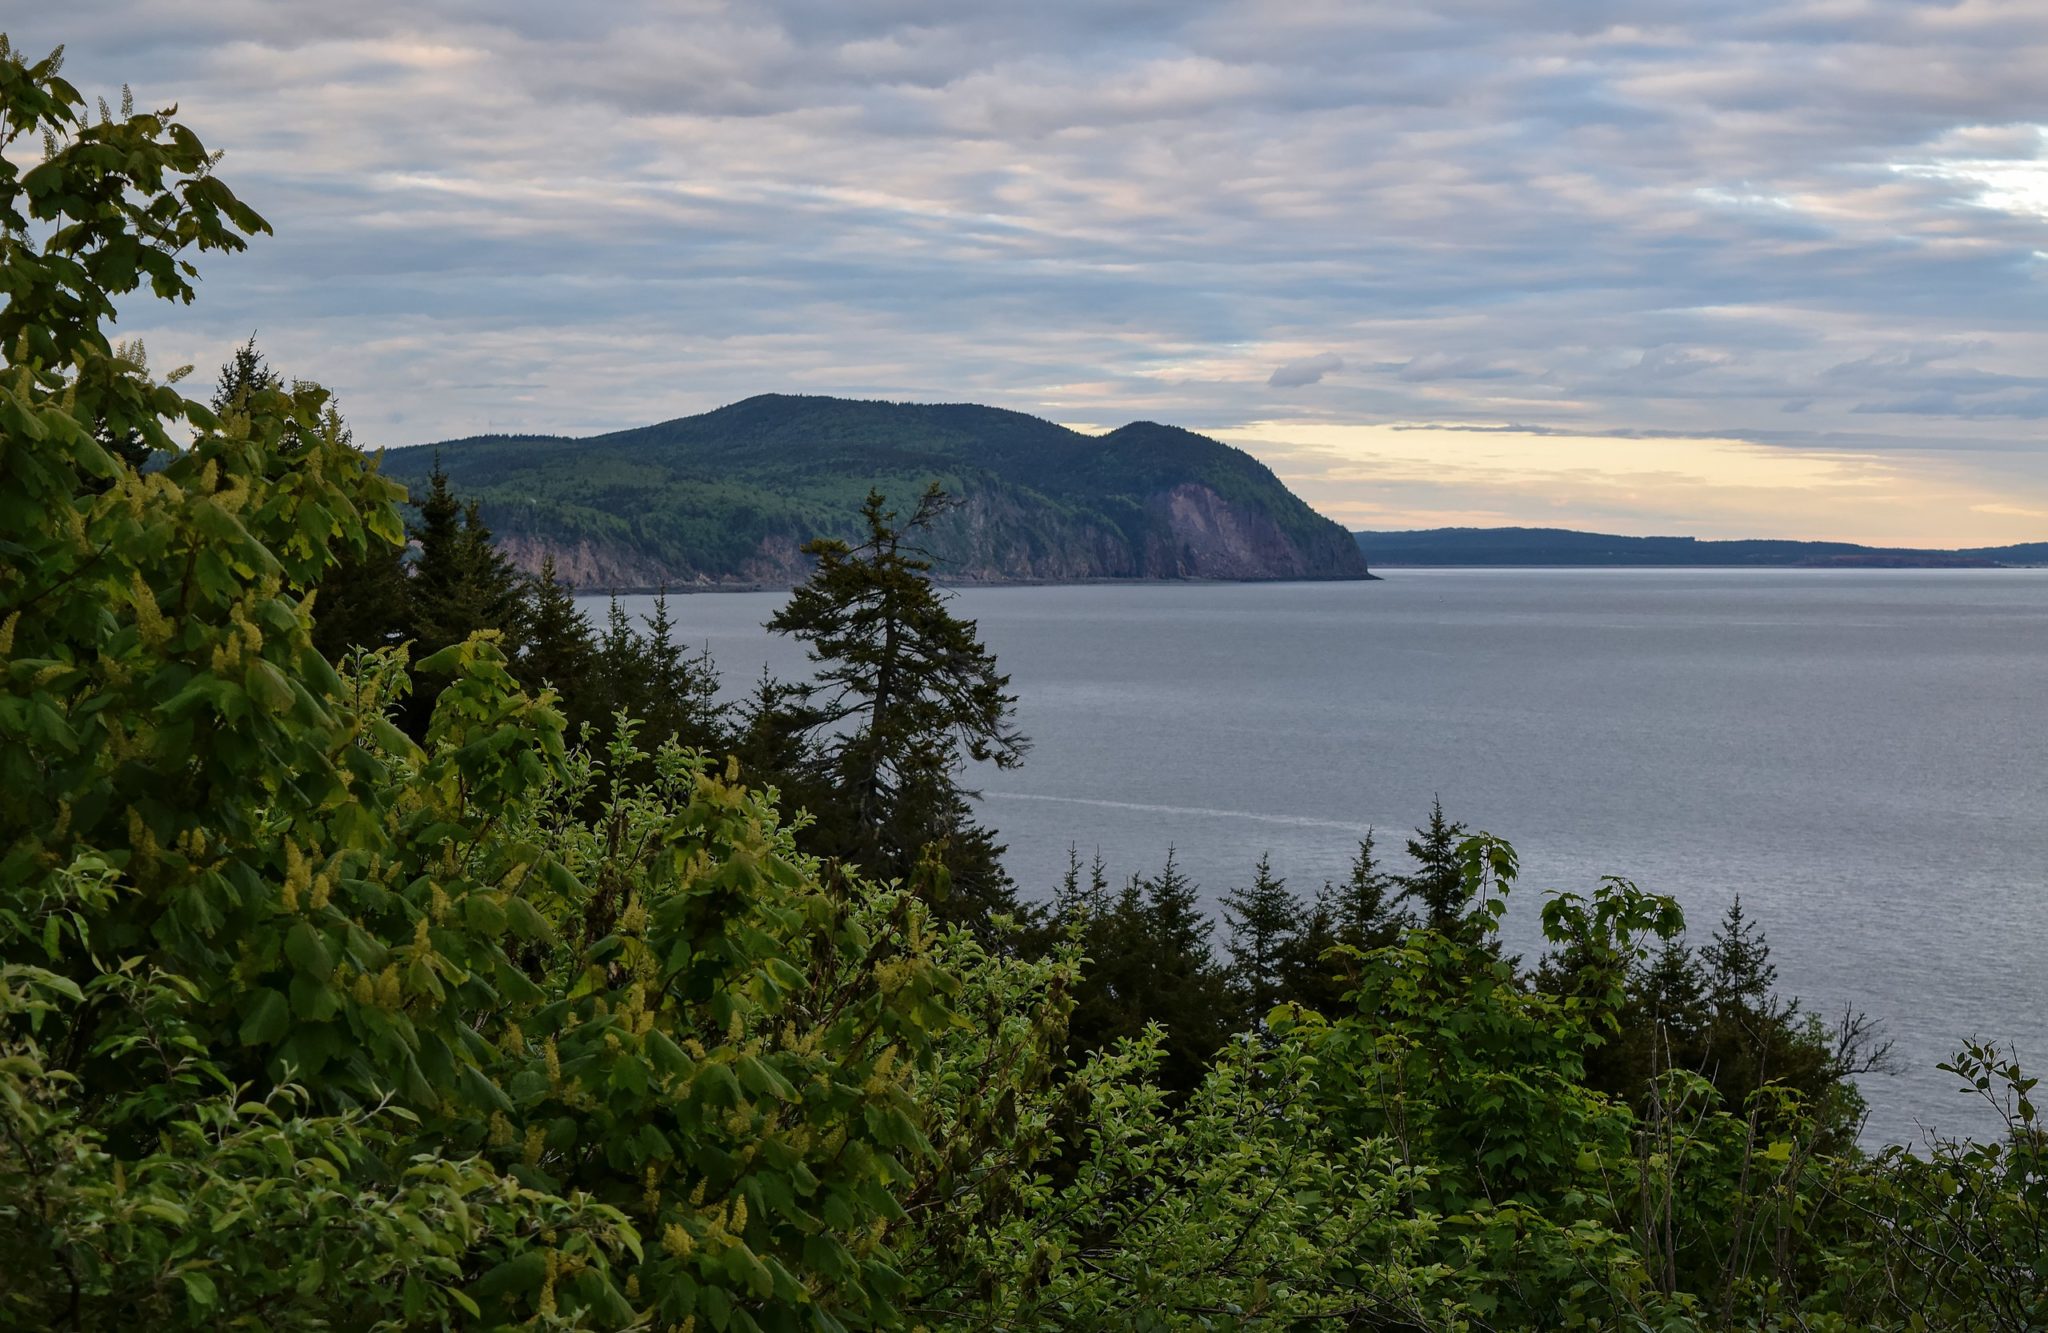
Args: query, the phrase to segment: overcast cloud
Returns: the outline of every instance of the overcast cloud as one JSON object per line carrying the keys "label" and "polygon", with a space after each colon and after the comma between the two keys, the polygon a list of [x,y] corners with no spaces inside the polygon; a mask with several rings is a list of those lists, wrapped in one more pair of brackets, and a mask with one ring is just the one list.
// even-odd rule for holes
{"label": "overcast cloud", "polygon": [[36,7],[6,21],[18,45],[69,44],[68,74],[90,97],[131,82],[141,103],[167,103],[227,156],[221,174],[279,230],[246,256],[211,262],[197,307],[129,311],[159,363],[214,365],[251,328],[282,368],[331,383],[366,443],[405,444],[493,429],[582,433],[655,421],[769,390],[996,403],[1071,422],[1165,419],[1242,441],[1347,522],[1554,521],[1620,529],[1961,542],[2047,538],[2048,296],[2048,7],[2034,0],[1915,4],[1870,0],[1489,0],[1430,4],[1177,0],[798,0],[753,4],[185,0]]}

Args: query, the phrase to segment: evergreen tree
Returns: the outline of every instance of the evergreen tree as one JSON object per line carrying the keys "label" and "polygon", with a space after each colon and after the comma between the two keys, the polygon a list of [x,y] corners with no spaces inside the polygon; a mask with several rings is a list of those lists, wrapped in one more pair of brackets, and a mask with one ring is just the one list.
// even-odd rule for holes
{"label": "evergreen tree", "polygon": [[598,675],[601,682],[602,714],[607,722],[618,710],[638,714],[644,710],[652,692],[652,667],[645,640],[635,631],[630,618],[614,593],[608,603],[604,630],[597,642]]}
{"label": "evergreen tree", "polygon": [[1770,947],[1759,925],[1746,919],[1739,894],[1733,899],[1711,941],[1701,951],[1701,959],[1707,971],[1707,992],[1716,1011],[1724,1014],[1757,1013],[1768,1005],[1776,980],[1776,968],[1770,961]]}
{"label": "evergreen tree", "polygon": [[1148,970],[1144,1006],[1146,1020],[1161,1023],[1167,1030],[1166,1057],[1161,1080],[1177,1089],[1193,1088],[1211,1058],[1238,1028],[1238,1008],[1231,993],[1227,971],[1215,956],[1211,942],[1214,924],[1201,906],[1199,889],[1180,868],[1171,848],[1159,876],[1142,881],[1144,932],[1136,947]]}
{"label": "evergreen tree", "polygon": [[423,656],[467,636],[456,629],[463,597],[462,536],[462,507],[437,456],[425,498],[416,498],[417,518],[409,527],[409,535],[420,551],[408,583],[409,627],[415,642],[415,656]]}
{"label": "evergreen tree", "polygon": [[214,415],[221,418],[234,414],[247,412],[250,399],[259,392],[284,388],[282,377],[272,369],[259,349],[253,332],[246,342],[236,347],[221,370],[209,406]]}
{"label": "evergreen tree", "polygon": [[1142,892],[1148,932],[1172,967],[1192,973],[1215,967],[1216,961],[1210,941],[1215,925],[1201,907],[1199,888],[1178,865],[1176,849],[1169,847],[1161,872],[1155,877],[1134,881]]}
{"label": "evergreen tree", "polygon": [[764,667],[752,690],[734,706],[733,751],[753,781],[775,786],[784,794],[786,808],[815,809],[815,805],[801,796],[800,790],[811,786],[810,780],[823,771],[810,736],[802,724],[802,688],[777,679]]}
{"label": "evergreen tree", "polygon": [[671,738],[683,746],[710,752],[730,747],[724,709],[718,700],[719,678],[707,648],[694,656],[686,654],[664,589],[657,594],[652,615],[648,618],[644,637],[647,681],[651,694],[644,714],[651,748]]}
{"label": "evergreen tree", "polygon": [[378,544],[361,553],[346,553],[320,582],[314,605],[314,645],[325,657],[339,661],[351,649],[392,647],[406,638],[410,619],[404,546]]}
{"label": "evergreen tree", "polygon": [[1239,1027],[1240,1010],[1226,967],[1216,958],[1210,941],[1214,926],[1202,907],[1198,889],[1181,869],[1171,849],[1160,872],[1152,877],[1133,876],[1112,896],[1098,856],[1080,893],[1088,906],[1081,919],[1083,950],[1089,961],[1074,985],[1074,1007],[1068,1022],[1070,1054],[1077,1057],[1140,1035],[1151,1022],[1165,1029],[1161,1086],[1183,1093],[1195,1087],[1211,1059]]}
{"label": "evergreen tree", "polygon": [[1087,868],[1087,877],[1083,880],[1083,866],[1076,846],[1070,844],[1068,865],[1053,893],[1049,924],[1057,930],[1067,923],[1105,914],[1111,907],[1107,890],[1107,870],[1101,852],[1097,850]]}
{"label": "evergreen tree", "polygon": [[1407,841],[1406,849],[1418,869],[1400,879],[1399,901],[1414,899],[1422,908],[1422,925],[1445,934],[1458,934],[1469,899],[1456,851],[1466,826],[1446,820],[1440,798],[1434,801],[1429,822],[1415,831],[1416,836]]}
{"label": "evergreen tree", "polygon": [[460,550],[467,597],[466,609],[473,629],[497,628],[503,635],[502,644],[508,655],[516,655],[524,644],[525,622],[524,581],[508,557],[497,549],[490,531],[481,518],[481,502],[472,498],[464,503]]}
{"label": "evergreen tree", "polygon": [[[420,661],[483,630],[498,630],[502,652],[516,660],[524,647],[523,580],[492,544],[478,504],[458,501],[437,458],[426,497],[418,502],[418,518],[409,531],[420,552],[406,583],[406,630],[412,642],[412,660]],[[425,733],[431,700],[446,683],[445,677],[417,671],[414,696],[400,713],[405,726],[417,736]]]}
{"label": "evergreen tree", "polygon": [[1291,1001],[1325,1014],[1336,1014],[1351,986],[1352,964],[1332,952],[1346,942],[1339,930],[1328,884],[1309,909],[1301,929],[1284,944],[1279,961],[1280,976],[1279,1001]]}
{"label": "evergreen tree", "polygon": [[1640,974],[1634,986],[1635,1000],[1649,1020],[1668,1032],[1675,1046],[1690,1049],[1705,1032],[1710,1016],[1707,992],[1701,969],[1693,951],[1678,938],[1669,939]]}
{"label": "evergreen tree", "polygon": [[553,556],[545,555],[539,574],[528,583],[524,641],[517,672],[528,689],[537,690],[548,685],[558,693],[564,711],[574,722],[583,720],[573,715],[588,694],[596,658],[592,629],[586,617],[575,606],[572,590],[559,580]]}
{"label": "evergreen tree", "polygon": [[[339,662],[350,649],[390,647],[406,639],[409,629],[404,546],[374,541],[360,551],[342,549],[331,567],[321,576],[314,601],[314,645],[325,657]],[[260,394],[287,392],[283,377],[269,365],[252,334],[221,367],[209,406],[216,418],[249,417]],[[298,422],[288,419],[281,424],[276,450],[291,457],[312,448],[315,442]],[[321,437],[353,447],[353,437],[330,399],[323,405]],[[318,387],[295,379],[288,392],[300,394]]]}
{"label": "evergreen tree", "polygon": [[1402,886],[1397,878],[1381,869],[1376,858],[1375,834],[1370,828],[1359,842],[1346,879],[1326,892],[1337,939],[1359,949],[1379,948],[1394,943],[1409,923],[1393,905]]}
{"label": "evergreen tree", "polygon": [[464,640],[478,630],[495,629],[503,633],[503,647],[515,656],[523,641],[524,619],[520,579],[508,560],[493,546],[478,503],[458,501],[437,459],[427,496],[419,502],[419,516],[410,533],[419,546],[419,556],[408,586],[411,629],[417,659]]}
{"label": "evergreen tree", "polygon": [[1285,881],[1272,873],[1269,853],[1260,857],[1250,887],[1232,890],[1223,897],[1225,917],[1230,929],[1231,980],[1251,1021],[1260,1020],[1283,996],[1293,948],[1303,931],[1303,906],[1286,888]]}
{"label": "evergreen tree", "polygon": [[767,626],[805,642],[818,673],[785,716],[809,736],[839,796],[811,834],[816,851],[860,862],[873,873],[910,880],[921,865],[951,883],[942,912],[955,919],[982,921],[993,911],[1014,911],[1016,900],[991,834],[975,825],[957,774],[968,760],[1009,768],[1020,762],[1028,743],[1014,727],[1015,698],[972,623],[953,616],[928,577],[932,560],[909,540],[948,507],[945,495],[933,484],[906,520],[886,508],[882,494],[871,492],[863,508],[866,538],[858,547],[836,539],[815,540],[804,548],[818,566]]}

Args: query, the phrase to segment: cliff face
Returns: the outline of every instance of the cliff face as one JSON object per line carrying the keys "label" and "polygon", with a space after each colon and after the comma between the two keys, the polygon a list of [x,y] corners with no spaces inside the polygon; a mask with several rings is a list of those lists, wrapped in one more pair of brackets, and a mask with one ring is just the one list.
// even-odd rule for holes
{"label": "cliff face", "polygon": [[[808,575],[802,544],[816,536],[856,537],[859,501],[871,486],[904,507],[932,480],[959,500],[924,539],[943,581],[984,583],[1102,580],[1370,578],[1358,546],[1337,524],[1314,513],[1255,459],[1209,438],[1143,422],[1103,436],[1087,436],[1020,414],[969,406],[925,406],[770,396],[691,418],[586,441],[500,436],[434,447],[459,493],[479,497],[502,550],[528,571],[552,555],[559,577],[585,589],[787,587]],[[432,456],[422,448],[387,453],[385,472],[410,485],[421,484]]]}
{"label": "cliff face", "polygon": [[800,551],[801,543],[788,536],[765,537],[756,551],[729,570],[708,571],[664,560],[629,542],[602,538],[563,539],[544,532],[493,533],[497,545],[521,571],[537,575],[546,559],[552,555],[558,580],[583,591],[619,591],[668,588],[677,590],[773,588],[793,586],[807,577],[811,563]]}
{"label": "cliff face", "polygon": [[1155,499],[1152,507],[1159,516],[1160,535],[1148,541],[1142,577],[1240,580],[1357,577],[1366,573],[1361,562],[1355,573],[1332,543],[1324,540],[1301,541],[1281,530],[1271,515],[1255,508],[1232,504],[1207,486],[1194,482],[1179,484]]}

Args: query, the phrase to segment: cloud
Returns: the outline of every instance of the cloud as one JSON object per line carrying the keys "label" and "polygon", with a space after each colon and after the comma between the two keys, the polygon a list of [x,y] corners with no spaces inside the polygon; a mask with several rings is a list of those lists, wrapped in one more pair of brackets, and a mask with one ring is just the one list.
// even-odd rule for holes
{"label": "cloud", "polygon": [[1273,371],[1267,381],[1269,387],[1278,388],[1302,387],[1319,383],[1326,375],[1344,369],[1344,358],[1331,353],[1324,353],[1284,364]]}
{"label": "cloud", "polygon": [[254,326],[277,365],[334,384],[364,441],[397,445],[497,429],[593,432],[694,412],[768,388],[987,403],[1106,424],[1141,417],[1221,428],[1301,412],[1332,423],[1442,422],[1536,428],[1538,438],[1621,436],[1679,455],[1680,440],[1735,437],[1795,455],[1869,438],[1900,466],[1969,467],[1981,488],[2025,490],[2038,480],[2048,338],[2038,314],[2048,275],[2048,8],[1874,0],[1612,0],[1560,9],[1537,0],[1412,7],[1215,0],[699,0],[564,7],[533,0],[361,0],[357,3],[83,0],[10,18],[18,46],[69,45],[66,75],[90,96],[131,82],[144,105],[171,103],[225,159],[220,175],[278,228],[243,257],[207,260],[201,302],[188,310],[134,303],[121,320],[166,362],[213,366]]}
{"label": "cloud", "polygon": [[1511,377],[1519,373],[1510,366],[1495,364],[1477,356],[1435,352],[1414,357],[1398,367],[1396,374],[1400,380],[1412,383],[1457,379],[1483,379]]}

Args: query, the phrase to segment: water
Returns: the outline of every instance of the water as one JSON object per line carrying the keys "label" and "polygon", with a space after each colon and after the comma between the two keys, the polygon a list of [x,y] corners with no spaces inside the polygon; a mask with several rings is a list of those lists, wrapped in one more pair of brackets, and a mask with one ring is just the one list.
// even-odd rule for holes
{"label": "water", "polygon": [[[1968,1035],[2016,1042],[2035,1065],[2048,1065],[2040,960],[2048,943],[2048,780],[2041,764],[2048,695],[2048,571],[1401,570],[1374,584],[1140,585],[975,589],[957,594],[955,612],[976,619],[1020,695],[1020,725],[1036,744],[1021,770],[980,774],[984,816],[1009,843],[1008,866],[1028,894],[1049,893],[1072,846],[1102,854],[1116,876],[1156,869],[1169,845],[1211,898],[1246,878],[1262,851],[1300,892],[1342,874],[1356,838],[1370,825],[1392,851],[1439,794],[1450,816],[1512,839],[1525,870],[1508,942],[1532,958],[1539,947],[1533,907],[1549,889],[1589,890],[1608,873],[1678,897],[1701,940],[1736,893],[1769,934],[1783,989],[1830,1016],[1849,1004],[1882,1019],[1909,1072],[1864,1080],[1874,1141],[1917,1141],[1926,1127],[1981,1132],[1987,1123],[1933,1066]],[[733,688],[744,688],[765,664],[784,676],[803,672],[801,648],[760,632],[780,593],[678,598],[674,607],[688,643],[709,646]]]}

